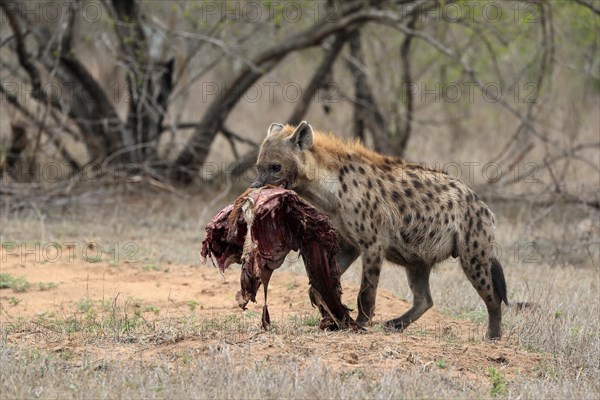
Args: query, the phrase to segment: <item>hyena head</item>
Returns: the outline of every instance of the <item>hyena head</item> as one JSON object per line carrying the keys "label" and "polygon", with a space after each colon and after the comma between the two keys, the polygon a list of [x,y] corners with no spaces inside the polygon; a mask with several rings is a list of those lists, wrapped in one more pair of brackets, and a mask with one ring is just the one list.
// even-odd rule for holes
{"label": "hyena head", "polygon": [[287,189],[296,189],[306,180],[305,151],[311,148],[313,141],[313,129],[307,122],[303,121],[296,127],[274,123],[270,125],[266,137],[261,146],[257,162],[258,175],[251,187],[256,188],[269,184],[283,187]]}

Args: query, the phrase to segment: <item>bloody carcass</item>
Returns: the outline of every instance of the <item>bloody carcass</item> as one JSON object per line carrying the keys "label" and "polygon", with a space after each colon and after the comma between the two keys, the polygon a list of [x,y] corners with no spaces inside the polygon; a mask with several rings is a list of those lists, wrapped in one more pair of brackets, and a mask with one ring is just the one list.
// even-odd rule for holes
{"label": "bloody carcass", "polygon": [[249,301],[256,301],[256,294],[262,283],[264,290],[265,303],[263,307],[262,324],[263,328],[269,327],[270,321],[267,305],[267,294],[268,284],[273,271],[281,266],[287,254],[291,251],[299,251],[304,262],[309,280],[309,295],[313,306],[317,306],[322,313],[321,329],[357,329],[357,325],[349,314],[349,310],[341,301],[340,275],[335,256],[339,250],[337,234],[327,216],[304,201],[294,191],[271,187],[256,189],[249,189],[232,203],[219,212],[206,227],[206,237],[202,244],[201,254],[204,260],[210,256],[222,272],[233,263],[242,263],[241,282],[241,290],[236,296],[239,305],[244,309]]}

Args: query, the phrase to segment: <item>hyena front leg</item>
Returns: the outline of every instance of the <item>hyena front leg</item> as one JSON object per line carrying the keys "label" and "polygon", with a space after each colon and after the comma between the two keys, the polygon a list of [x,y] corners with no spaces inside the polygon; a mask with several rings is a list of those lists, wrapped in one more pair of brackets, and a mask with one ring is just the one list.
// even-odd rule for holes
{"label": "hyena front leg", "polygon": [[340,271],[340,275],[343,274],[358,257],[360,253],[359,249],[351,244],[345,241],[340,240],[340,250],[336,256],[336,260]]}
{"label": "hyena front leg", "polygon": [[367,251],[363,251],[363,263],[361,285],[357,300],[358,314],[357,323],[360,325],[364,325],[368,323],[372,320],[374,313],[376,297],[376,293],[382,265],[382,257],[380,251]]}
{"label": "hyena front leg", "polygon": [[424,265],[420,266],[414,266],[405,268],[410,288],[413,294],[413,305],[408,311],[398,318],[386,322],[385,326],[402,331],[411,323],[415,321],[419,318],[429,309],[433,306],[433,302],[430,291],[429,279],[431,267]]}

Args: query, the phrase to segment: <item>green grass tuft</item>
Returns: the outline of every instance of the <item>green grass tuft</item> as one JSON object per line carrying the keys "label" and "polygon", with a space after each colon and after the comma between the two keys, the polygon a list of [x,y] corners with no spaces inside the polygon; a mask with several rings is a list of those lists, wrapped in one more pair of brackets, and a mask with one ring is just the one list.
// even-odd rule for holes
{"label": "green grass tuft", "polygon": [[16,278],[8,274],[0,274],[0,289],[7,288],[11,288],[13,291],[18,293],[25,292],[29,289],[31,285],[24,277],[20,277]]}
{"label": "green grass tuft", "polygon": [[492,385],[490,391],[490,396],[495,397],[506,393],[506,382],[504,378],[500,372],[493,367],[489,367],[488,371],[489,377],[490,375]]}

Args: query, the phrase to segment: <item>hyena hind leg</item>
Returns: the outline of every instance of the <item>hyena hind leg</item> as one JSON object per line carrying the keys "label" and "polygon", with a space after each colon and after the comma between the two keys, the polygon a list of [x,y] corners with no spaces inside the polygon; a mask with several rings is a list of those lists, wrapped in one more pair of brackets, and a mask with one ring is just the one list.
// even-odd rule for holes
{"label": "hyena hind leg", "polygon": [[423,266],[405,268],[409,285],[413,295],[413,305],[408,311],[399,317],[386,322],[384,326],[401,331],[407,328],[410,324],[418,319],[429,309],[433,306],[433,301],[431,296],[429,280],[431,267],[423,265]]}
{"label": "hyena hind leg", "polygon": [[480,296],[485,302],[488,313],[488,322],[487,339],[494,340],[501,338],[501,324],[502,318],[501,303],[504,302],[508,305],[506,290],[506,284],[501,264],[495,257],[487,258],[475,255],[468,259],[465,258],[461,259],[461,265],[465,273]]}

